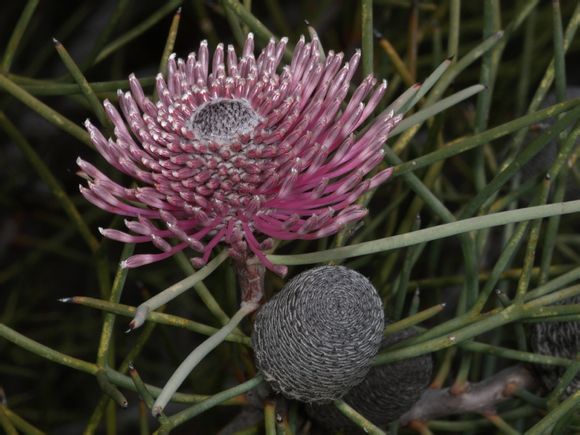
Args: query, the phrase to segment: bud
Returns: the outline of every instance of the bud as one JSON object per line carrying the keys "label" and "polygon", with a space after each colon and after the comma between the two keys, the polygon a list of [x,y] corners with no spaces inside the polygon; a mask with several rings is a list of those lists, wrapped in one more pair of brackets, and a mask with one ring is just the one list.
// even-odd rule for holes
{"label": "bud", "polygon": [[[362,382],[353,388],[344,396],[343,400],[377,426],[383,427],[396,420],[413,406],[427,387],[431,379],[433,366],[431,355],[422,355],[417,357],[379,366],[373,367]],[[350,434],[358,428],[333,405],[312,405],[307,409],[310,416],[332,433],[342,430]],[[386,348],[417,334],[416,329],[409,328],[384,337],[380,348]]]}
{"label": "bud", "polygon": [[384,326],[384,314],[381,300],[370,281],[356,271],[340,266],[323,266],[303,272],[287,283],[285,287],[262,308],[256,318],[252,338],[257,366],[274,391],[281,393],[288,398],[310,403],[323,403],[337,399],[363,380],[370,368],[371,361],[379,350]]}

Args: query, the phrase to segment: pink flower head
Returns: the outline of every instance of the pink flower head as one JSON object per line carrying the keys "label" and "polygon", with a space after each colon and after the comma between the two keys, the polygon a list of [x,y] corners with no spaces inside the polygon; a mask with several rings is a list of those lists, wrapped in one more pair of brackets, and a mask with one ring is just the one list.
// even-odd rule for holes
{"label": "pink flower head", "polygon": [[79,158],[78,163],[89,185],[79,187],[84,197],[103,210],[129,217],[124,222],[129,232],[101,228],[102,234],[111,239],[130,243],[151,242],[162,252],[134,255],[124,262],[124,267],[135,267],[164,259],[188,247],[201,254],[191,260],[197,268],[207,262],[214,247],[221,241],[229,246],[229,254],[236,259],[244,259],[253,254],[269,269],[284,275],[286,267],[273,265],[261,251],[270,248],[272,239],[314,239],[334,234],[347,223],[361,219],[367,211],[354,202],[364,193],[385,181],[391,175],[391,169],[386,169],[369,178],[364,177],[383,160],[382,145],[400,118],[391,113],[377,117],[369,128],[357,137],[354,132],[373,112],[387,88],[384,81],[378,85],[372,76],[366,77],[346,102],[349,87],[360,58],[358,50],[346,64],[341,53],[330,52],[322,62],[317,39],[306,44],[303,36],[297,44],[290,64],[278,69],[288,39],[271,40],[256,60],[254,56],[254,38],[250,33],[239,59],[231,45],[226,49],[219,43],[210,61],[207,42],[202,42],[197,53],[192,53],[185,59],[169,57],[167,78],[159,74],[156,79],[157,103],[148,98],[134,75],[129,76],[130,92],[117,91],[121,114],[110,101],[103,102],[107,115],[114,125],[115,139],[107,139],[88,119],[85,125],[96,148],[111,165],[136,180],[139,187],[123,187],[110,179],[89,163]]}

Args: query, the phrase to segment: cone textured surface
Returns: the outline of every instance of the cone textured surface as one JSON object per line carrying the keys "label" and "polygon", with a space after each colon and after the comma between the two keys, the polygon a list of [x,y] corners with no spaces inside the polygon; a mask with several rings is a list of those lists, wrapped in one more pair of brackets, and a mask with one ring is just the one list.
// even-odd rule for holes
{"label": "cone textured surface", "polygon": [[[413,406],[427,387],[431,379],[433,366],[431,355],[424,355],[404,360],[381,366],[373,367],[361,383],[353,388],[344,396],[343,400],[377,426],[383,427],[396,420]],[[308,407],[307,411],[314,420],[326,429],[333,433],[343,429],[349,433],[362,433],[358,427],[332,404],[318,405],[314,404]],[[387,336],[382,340],[381,349],[418,334],[413,327]]]}
{"label": "cone textured surface", "polygon": [[252,337],[257,366],[273,389],[287,397],[305,402],[327,402],[341,397],[351,388],[361,382],[369,370],[371,361],[378,351],[384,326],[384,317],[381,299],[367,278],[355,271],[341,266],[323,266],[302,273],[288,282],[284,288],[261,309],[256,318]]}
{"label": "cone textured surface", "polygon": [[[576,321],[565,321],[563,322],[547,322],[537,323],[532,330],[531,340],[531,344],[533,351],[540,354],[566,358],[574,360],[580,352],[580,322]],[[549,391],[553,390],[557,385],[566,369],[565,367],[549,365],[536,365],[534,366],[539,373],[544,384]],[[578,373],[566,389],[564,396],[567,397],[573,394],[580,389],[580,375]],[[559,303],[558,305],[573,304],[580,304],[580,296],[575,296]]]}

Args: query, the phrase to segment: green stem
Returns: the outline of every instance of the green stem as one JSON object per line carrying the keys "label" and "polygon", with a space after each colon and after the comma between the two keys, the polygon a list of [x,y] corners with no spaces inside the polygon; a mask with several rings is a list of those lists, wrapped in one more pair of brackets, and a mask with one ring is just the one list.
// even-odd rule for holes
{"label": "green stem", "polygon": [[240,24],[239,19],[234,10],[230,7],[226,1],[222,0],[221,2],[223,6],[226,17],[235,39],[239,47],[243,47],[246,39],[246,35],[244,33]]}
{"label": "green stem", "polygon": [[530,82],[532,59],[536,37],[535,32],[536,28],[537,14],[536,10],[531,12],[528,20],[527,20],[524,32],[524,39],[522,51],[521,63],[519,79],[517,85],[516,110],[516,114],[521,115],[524,111],[525,104],[527,100],[530,86]]}
{"label": "green stem", "polygon": [[[204,283],[202,280],[193,285],[195,291],[207,308],[222,325],[227,324],[231,318],[223,311],[220,305]],[[191,263],[184,253],[181,252],[174,256],[175,260],[181,268],[187,275],[191,275],[196,272]]]}
{"label": "green stem", "polygon": [[223,0],[224,5],[229,9],[235,13],[245,24],[249,26],[252,31],[261,38],[265,40],[269,40],[271,38],[278,40],[272,32],[259,20],[242,4],[237,0]]}
{"label": "green stem", "polygon": [[573,364],[569,366],[561,377],[557,385],[554,389],[549,395],[547,401],[548,408],[553,409],[556,407],[562,395],[570,384],[575,378],[580,369],[580,361],[578,361]]}
{"label": "green stem", "polygon": [[496,262],[495,263],[487,281],[484,286],[477,300],[471,309],[471,312],[480,312],[484,307],[490,295],[494,289],[501,276],[502,272],[510,266],[515,254],[519,248],[527,231],[530,223],[525,221],[518,224],[507,242],[504,246]]}
{"label": "green stem", "polygon": [[224,341],[225,337],[229,335],[245,317],[256,309],[258,305],[252,304],[242,304],[241,308],[235,313],[228,324],[224,326],[216,333],[207,339],[201,344],[193,350],[177,369],[170,378],[154,403],[152,409],[152,414],[155,416],[159,415],[186,378],[203,359],[208,354],[220,344]]}
{"label": "green stem", "polygon": [[138,372],[131,363],[129,366],[129,374],[133,382],[140,397],[145,403],[150,410],[153,405],[154,399],[153,396],[146,386]]}
{"label": "green stem", "polygon": [[506,123],[469,137],[457,139],[430,153],[409,161],[399,164],[393,168],[392,178],[431,165],[436,162],[442,160],[447,159],[517,131],[529,125],[534,124],[555,116],[563,112],[568,111],[580,104],[580,99],[575,99],[559,103],[539,111],[531,113]]}
{"label": "green stem", "polygon": [[505,225],[509,223],[527,221],[557,215],[561,215],[580,212],[580,200],[566,202],[513,210],[461,220],[391,237],[384,238],[371,241],[324,251],[292,255],[269,255],[268,258],[275,264],[295,265],[319,263],[388,251],[416,244],[440,239],[451,236],[492,227]]}
{"label": "green stem", "polygon": [[32,425],[8,408],[4,407],[3,410],[5,414],[16,429],[21,431],[25,435],[45,435],[45,433]]}
{"label": "green stem", "polygon": [[102,104],[79,67],[72,58],[64,46],[57,40],[53,38],[56,50],[64,64],[75,81],[102,125],[106,125],[108,129],[111,129],[111,123],[108,119]]}
{"label": "green stem", "polygon": [[[47,81],[45,84],[21,84],[21,88],[33,95],[51,96],[54,95],[58,96],[71,95],[82,93],[82,91],[78,84],[68,84],[52,83]],[[119,89],[125,89],[129,88],[128,80],[111,80],[113,81],[99,82],[90,82],[89,84],[95,93],[104,93],[113,92]],[[139,79],[140,82],[143,88],[152,87],[155,82],[155,77],[144,77]]]}
{"label": "green stem", "polygon": [[265,435],[276,435],[276,415],[275,417],[276,409],[276,402],[272,400],[267,400],[264,405],[264,415]]}
{"label": "green stem", "polygon": [[[148,323],[145,327],[130,351],[126,355],[124,360],[118,368],[119,372],[123,374],[128,370],[131,362],[135,360],[142,350],[145,344],[148,340],[155,327],[155,323]],[[90,435],[96,433],[103,415],[110,402],[110,398],[106,395],[102,395],[102,396],[94,410],[84,430],[83,435]]]}
{"label": "green stem", "polygon": [[486,415],[486,417],[492,424],[498,428],[503,435],[520,435],[520,432],[516,430],[503,419],[498,415],[492,414],[490,415]]}
{"label": "green stem", "polygon": [[96,376],[98,384],[102,392],[107,396],[114,400],[116,404],[123,408],[127,408],[128,402],[124,395],[120,392],[116,386],[110,382],[108,378],[105,370],[101,370],[97,372]]}
{"label": "green stem", "polygon": [[190,276],[171,286],[165,290],[151,298],[147,301],[138,306],[134,319],[130,322],[130,329],[132,330],[141,326],[145,321],[150,312],[158,308],[177,297],[184,292],[188,290],[195,284],[201,281],[211,274],[228,256],[227,250],[224,250],[205,266]]}
{"label": "green stem", "polygon": [[[146,384],[142,380],[138,372],[132,364],[129,367],[129,373],[131,378],[140,397],[144,402],[149,409],[153,406],[154,399]],[[163,424],[167,422],[167,417],[163,414],[158,416],[160,422]]]}
{"label": "green stem", "polygon": [[564,101],[566,97],[566,72],[565,63],[564,40],[560,4],[560,0],[553,0],[552,3],[553,40],[554,54],[554,64],[556,96],[558,101]]}
{"label": "green stem", "polygon": [[[409,281],[407,288],[408,291],[417,287],[422,288],[433,288],[457,285],[463,282],[464,276],[459,274],[454,275],[443,275],[438,277],[421,279]],[[521,268],[514,268],[505,270],[499,275],[499,279],[506,280],[511,280],[518,279],[522,270]],[[560,275],[573,269],[574,265],[555,265],[550,267],[549,272],[550,276]],[[479,273],[478,278],[480,282],[484,282],[492,278],[489,272],[484,271]],[[539,267],[532,268],[532,278],[538,278],[540,271]]]}
{"label": "green stem", "polygon": [[[57,351],[33,340],[0,323],[0,337],[5,339],[34,354],[48,360],[71,368],[95,376],[100,369],[97,365],[70,356]],[[118,386],[135,391],[134,385],[130,377],[124,375],[108,367],[105,371],[110,382]],[[209,396],[177,393],[173,396],[172,400],[179,403],[198,403],[206,400]],[[147,387],[155,397],[160,394],[161,389],[151,385],[147,385]],[[226,404],[238,405],[246,402],[238,400],[230,400]]]}
{"label": "green stem", "polygon": [[531,291],[526,294],[526,300],[530,300],[548,294],[573,282],[580,279],[580,267],[576,267],[568,272],[561,275],[550,281]]}
{"label": "green stem", "polygon": [[71,199],[54,176],[48,167],[30,144],[3,112],[0,111],[0,125],[8,135],[19,147],[26,156],[36,171],[47,185],[61,205],[84,239],[92,252],[95,253],[99,247],[99,243],[91,231]]}
{"label": "green stem", "polygon": [[572,123],[577,121],[580,116],[580,108],[577,107],[565,115],[536,139],[526,146],[524,150],[519,154],[517,159],[513,161],[490,181],[477,195],[468,202],[461,214],[462,217],[473,216],[480,207],[484,206],[493,195],[497,191],[513,176],[520,170],[522,166],[530,160],[534,156],[549,142],[553,140]]}
{"label": "green stem", "polygon": [[[528,108],[528,113],[535,111],[541,104],[551,87],[554,80],[555,72],[555,59],[553,59],[548,66]],[[580,3],[578,3],[572,14],[564,35],[564,38],[562,46],[564,54],[568,50],[574,38],[576,32],[580,23]],[[512,145],[513,153],[517,153],[528,132],[528,128],[526,128],[519,131],[514,137]],[[513,159],[514,156],[510,156],[507,160],[508,162]]]}
{"label": "green stem", "polygon": [[[530,223],[530,230],[524,256],[524,262],[521,275],[517,285],[515,303],[521,303],[528,289],[530,283],[532,270],[536,256],[536,249],[539,238],[542,221],[540,220],[536,220]],[[543,181],[538,194],[539,197],[538,204],[545,204],[549,193],[551,183],[549,177]]]}
{"label": "green stem", "polygon": [[426,107],[420,111],[404,119],[391,131],[390,136],[395,136],[414,126],[420,125],[425,121],[446,110],[471,97],[472,96],[484,91],[485,87],[479,84],[478,85],[474,85],[460,91],[448,97],[442,99]]}
{"label": "green stem", "polygon": [[[103,324],[101,332],[101,336],[97,353],[97,365],[104,367],[108,366],[110,358],[110,352],[114,326],[115,322],[115,314],[111,313],[106,313],[104,317]],[[129,270],[119,267],[117,271],[109,297],[109,303],[116,304],[120,301],[126,278]],[[131,256],[134,250],[134,244],[126,244],[123,249],[121,256],[121,262],[130,256]]]}
{"label": "green stem", "polygon": [[499,356],[503,358],[535,364],[540,364],[560,366],[568,367],[571,363],[571,360],[554,356],[544,355],[501,347],[472,341],[467,341],[458,345],[462,348],[474,352],[486,353],[487,354]]}
{"label": "green stem", "polygon": [[206,411],[221,403],[252,390],[263,382],[263,377],[259,375],[241,384],[216,394],[197,404],[176,414],[169,418],[167,423],[162,426],[160,433],[165,433],[172,428],[177,426]]}
{"label": "green stem", "polygon": [[347,417],[359,427],[366,433],[374,435],[386,435],[386,433],[376,426],[362,415],[342,400],[336,400],[334,403],[338,410]]}
{"label": "green stem", "polygon": [[283,10],[281,8],[278,0],[266,0],[266,6],[268,9],[269,14],[276,26],[279,33],[280,34],[289,36],[292,32],[289,25]]}
{"label": "green stem", "polygon": [[[509,323],[515,322],[529,315],[534,312],[539,308],[580,293],[580,284],[560,291],[531,301],[524,305],[512,305],[502,310],[491,313],[481,316],[481,319],[470,323],[470,318],[468,317],[465,324],[440,336],[403,347],[398,345],[396,349],[386,351],[376,356],[373,362],[374,365],[379,365],[414,357],[446,348],[459,344],[476,336]],[[416,342],[424,337],[420,336],[409,341]]]}
{"label": "green stem", "polygon": [[83,70],[94,64],[96,57],[106,43],[110,38],[121,18],[129,13],[128,9],[130,5],[131,0],[120,0],[115,3],[115,8],[107,20],[105,26],[102,30],[96,37],[93,45],[87,59],[83,64]]}
{"label": "green stem", "polygon": [[[406,297],[408,282],[414,265],[420,256],[426,244],[419,244],[408,248],[404,259],[402,269],[398,276],[398,284],[396,287],[394,306],[392,310],[392,315],[393,319],[397,320],[401,318]],[[412,230],[417,230],[420,226],[420,219],[416,213],[413,225]],[[383,282],[387,277],[387,272],[384,272],[382,278]]]}
{"label": "green stem", "polygon": [[362,72],[364,77],[373,74],[374,54],[373,21],[373,0],[361,0],[361,16],[362,22],[361,26],[362,30]]}
{"label": "green stem", "polygon": [[[486,130],[488,123],[490,109],[491,105],[496,74],[503,46],[503,44],[498,44],[494,49],[489,51],[483,56],[479,83],[485,86],[486,90],[478,95],[475,118],[475,133],[479,133]],[[484,5],[484,18],[483,38],[487,38],[496,32],[500,30],[499,0],[485,0]],[[475,183],[477,190],[481,190],[485,186],[486,180],[484,154],[484,149],[479,148],[475,156]]]}
{"label": "green stem", "polygon": [[448,40],[448,44],[447,55],[449,58],[458,56],[459,36],[460,28],[461,0],[450,0],[449,29]]}
{"label": "green stem", "polygon": [[[220,329],[177,316],[154,311],[150,313],[147,320],[153,323],[157,323],[186,329],[203,335],[210,336],[217,332]],[[77,304],[131,318],[135,315],[137,309],[131,306],[110,302],[88,297],[73,297],[61,299],[62,302]],[[247,346],[251,346],[251,342],[250,338],[243,335],[239,332],[234,332],[226,337],[226,341],[243,344]]]}
{"label": "green stem", "polygon": [[37,342],[19,333],[3,324],[0,324],[0,337],[1,337],[32,353],[53,362],[93,375],[96,375],[99,369],[96,365],[70,356],[55,350]]}
{"label": "green stem", "polygon": [[4,405],[0,404],[0,427],[4,429],[6,435],[18,435],[18,432],[15,427],[6,414]]}
{"label": "green stem", "polygon": [[576,391],[575,393],[547,414],[544,418],[525,433],[525,435],[542,435],[551,433],[551,430],[558,422],[562,418],[571,410],[576,409],[580,406],[580,391]]}
{"label": "green stem", "polygon": [[181,8],[180,6],[174,15],[172,20],[166,41],[162,55],[160,61],[159,70],[163,75],[167,75],[167,63],[170,55],[173,51],[179,27],[181,16]]}
{"label": "green stem", "polygon": [[77,139],[91,148],[94,148],[88,133],[76,124],[33,96],[18,85],[8,78],[4,74],[0,73],[0,88],[7,92],[43,117],[48,121]]}
{"label": "green stem", "polygon": [[167,15],[169,14],[181,5],[182,0],[170,0],[158,9],[151,15],[138,25],[104,47],[95,59],[94,64],[98,63],[105,59],[152,27]]}
{"label": "green stem", "polygon": [[1,64],[1,69],[5,72],[9,71],[23,36],[38,5],[38,0],[28,0],[18,20],[11,36],[7,44]]}
{"label": "green stem", "polygon": [[[556,179],[556,186],[553,201],[558,201],[559,198],[564,198],[566,189],[566,178],[568,171],[568,166],[566,163],[571,157],[577,145],[577,140],[580,135],[580,122],[578,122],[575,128],[568,135],[564,141],[557,155],[556,160],[550,169],[549,174]],[[540,263],[540,270],[541,270],[539,282],[544,283],[547,279],[548,270],[551,263],[560,221],[560,217],[553,217],[549,219],[546,231]]]}

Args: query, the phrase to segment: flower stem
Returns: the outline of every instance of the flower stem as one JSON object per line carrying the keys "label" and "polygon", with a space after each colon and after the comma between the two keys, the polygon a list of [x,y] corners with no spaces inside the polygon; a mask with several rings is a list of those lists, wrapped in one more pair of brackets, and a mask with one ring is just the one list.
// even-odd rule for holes
{"label": "flower stem", "polygon": [[241,291],[241,298],[242,304],[249,304],[251,305],[258,304],[262,298],[264,293],[264,282],[265,268],[263,264],[259,262],[252,261],[252,259],[245,259],[243,260],[234,260],[234,266]]}
{"label": "flower stem", "polygon": [[234,315],[228,324],[224,326],[215,334],[207,339],[195,349],[191,353],[182,363],[173,374],[162,390],[152,407],[152,414],[155,416],[159,415],[186,378],[203,358],[224,341],[225,337],[233,331],[245,316],[254,311],[258,306],[257,304],[243,303],[240,309]]}

